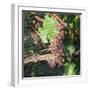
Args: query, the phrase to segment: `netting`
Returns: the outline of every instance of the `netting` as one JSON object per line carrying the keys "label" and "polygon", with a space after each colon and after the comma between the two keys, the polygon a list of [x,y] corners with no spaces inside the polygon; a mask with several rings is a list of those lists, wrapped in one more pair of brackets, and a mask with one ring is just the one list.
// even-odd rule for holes
{"label": "netting", "polygon": [[46,61],[38,61],[37,63],[31,62],[33,63],[28,63],[24,65],[24,77],[32,77],[39,76],[37,77],[42,76],[54,76],[63,75],[64,71],[64,70],[63,66],[58,66],[60,67],[57,66],[53,68],[52,67],[51,69]]}

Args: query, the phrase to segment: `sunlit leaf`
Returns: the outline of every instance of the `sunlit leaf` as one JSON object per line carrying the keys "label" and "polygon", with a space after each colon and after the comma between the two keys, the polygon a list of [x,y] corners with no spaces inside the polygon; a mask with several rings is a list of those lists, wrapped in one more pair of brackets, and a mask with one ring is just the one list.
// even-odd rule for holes
{"label": "sunlit leaf", "polygon": [[43,26],[38,29],[38,30],[40,34],[41,41],[44,43],[48,43],[48,39],[51,43],[52,38],[53,39],[54,38],[58,31],[57,31],[55,27],[57,24],[56,18],[55,20],[53,17],[49,17],[49,15],[45,15],[43,22]]}
{"label": "sunlit leaf", "polygon": [[64,64],[65,72],[64,74],[67,75],[76,75],[76,68],[75,70],[76,66],[74,63],[66,63]]}

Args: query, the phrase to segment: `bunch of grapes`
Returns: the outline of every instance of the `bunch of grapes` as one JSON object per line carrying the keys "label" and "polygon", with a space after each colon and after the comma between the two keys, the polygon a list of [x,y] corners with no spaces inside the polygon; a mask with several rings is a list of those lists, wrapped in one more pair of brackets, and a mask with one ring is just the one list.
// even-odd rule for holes
{"label": "bunch of grapes", "polygon": [[51,62],[50,66],[53,67],[57,65],[59,65],[57,66],[63,65],[64,61],[64,27],[60,22],[56,27],[57,30],[59,31],[55,37],[52,41],[50,45],[51,53],[52,53],[54,57],[53,62]]}

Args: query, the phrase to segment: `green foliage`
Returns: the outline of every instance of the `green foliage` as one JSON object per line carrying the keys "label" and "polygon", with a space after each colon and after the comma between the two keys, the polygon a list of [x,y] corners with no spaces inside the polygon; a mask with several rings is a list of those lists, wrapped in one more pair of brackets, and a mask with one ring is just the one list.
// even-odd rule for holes
{"label": "green foliage", "polygon": [[56,19],[55,19],[51,17],[47,14],[48,15],[45,15],[43,22],[43,26],[38,29],[38,30],[40,34],[41,41],[44,43],[47,43],[52,42],[50,41],[54,38],[58,31],[57,31],[55,27],[57,24],[57,23]]}
{"label": "green foliage", "polygon": [[[66,60],[64,66],[64,71],[65,69],[64,74],[67,75],[77,75],[80,71],[80,62],[79,61],[81,60],[77,59],[80,57],[77,57],[73,56],[76,51],[80,49],[79,45],[80,46],[79,38],[80,40],[80,34],[79,36],[80,32],[80,16],[78,15],[68,15],[63,18],[67,18],[65,20],[67,23],[67,28],[65,32],[66,32],[65,45]],[[76,62],[77,61],[79,62]]]}
{"label": "green foliage", "polygon": [[69,45],[66,47],[69,52],[70,56],[71,55],[75,52],[75,48],[74,45]]}
{"label": "green foliage", "polygon": [[65,70],[64,75],[76,75],[76,64],[72,63],[68,63],[68,62],[64,64],[64,66]]}

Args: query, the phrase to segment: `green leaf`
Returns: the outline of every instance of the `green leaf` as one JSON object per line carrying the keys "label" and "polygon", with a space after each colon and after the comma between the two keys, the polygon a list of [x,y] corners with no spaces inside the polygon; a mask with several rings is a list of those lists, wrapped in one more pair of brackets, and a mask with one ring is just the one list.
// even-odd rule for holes
{"label": "green leaf", "polygon": [[73,45],[69,45],[68,47],[67,45],[67,50],[69,51],[70,55],[74,53],[75,51],[75,47]]}
{"label": "green leaf", "polygon": [[73,28],[73,22],[69,24],[71,29],[72,28]]}
{"label": "green leaf", "polygon": [[40,29],[38,30],[40,33],[40,37],[42,42],[44,43],[48,43],[47,36],[48,33],[42,28],[38,28]]}
{"label": "green leaf", "polygon": [[30,53],[34,53],[34,50],[29,50]]}
{"label": "green leaf", "polygon": [[74,75],[75,73],[75,69],[76,65],[72,63],[72,65],[71,63],[68,69],[68,75]]}
{"label": "green leaf", "polygon": [[55,27],[57,24],[57,20],[52,17],[49,17],[49,15],[45,15],[43,22],[43,26],[38,29],[38,30],[40,34],[41,41],[44,43],[48,43],[52,41],[52,40],[56,35],[58,31],[57,31]]}
{"label": "green leaf", "polygon": [[55,32],[50,32],[49,34],[48,32],[48,37],[49,41],[52,41],[54,37],[56,34]]}
{"label": "green leaf", "polygon": [[65,70],[64,74],[67,75],[76,75],[76,71],[75,67],[76,69],[76,64],[72,63],[68,63],[68,62],[64,64],[64,68]]}
{"label": "green leaf", "polygon": [[64,16],[63,19],[65,22],[67,20],[67,16]]}

